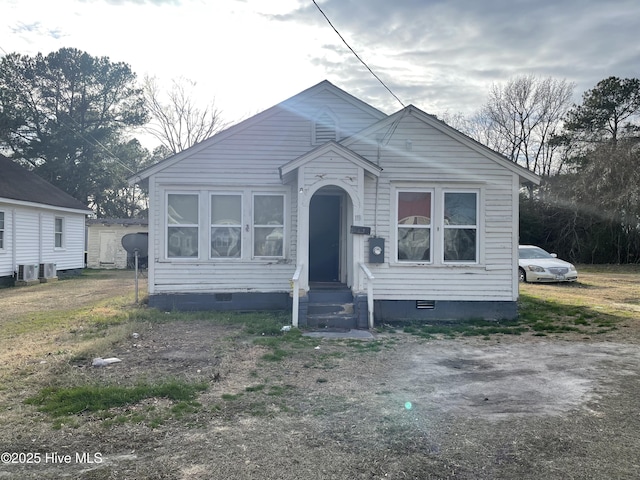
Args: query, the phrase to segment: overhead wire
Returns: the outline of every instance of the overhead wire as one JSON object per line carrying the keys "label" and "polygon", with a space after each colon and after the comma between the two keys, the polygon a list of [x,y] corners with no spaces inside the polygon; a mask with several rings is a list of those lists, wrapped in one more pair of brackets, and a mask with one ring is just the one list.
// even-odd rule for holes
{"label": "overhead wire", "polygon": [[388,92],[398,101],[403,108],[407,107],[400,99],[385,83],[367,64],[355,51],[344,38],[333,24],[325,13],[317,3],[316,0],[312,0],[317,9],[318,9],[328,23],[335,32],[346,46],[361,63]]}

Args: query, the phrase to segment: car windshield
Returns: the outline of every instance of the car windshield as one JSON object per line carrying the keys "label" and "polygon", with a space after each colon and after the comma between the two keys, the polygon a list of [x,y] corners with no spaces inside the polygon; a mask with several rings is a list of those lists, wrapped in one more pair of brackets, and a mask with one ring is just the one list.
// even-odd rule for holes
{"label": "car windshield", "polygon": [[544,250],[538,247],[531,247],[527,248],[519,248],[519,259],[537,259],[550,258],[554,258],[553,256]]}

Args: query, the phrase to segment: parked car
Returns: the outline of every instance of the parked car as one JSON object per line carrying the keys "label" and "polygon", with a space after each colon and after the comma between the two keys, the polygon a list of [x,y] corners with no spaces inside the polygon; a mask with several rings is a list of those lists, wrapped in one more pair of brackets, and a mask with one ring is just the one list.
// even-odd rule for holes
{"label": "parked car", "polygon": [[568,262],[558,259],[556,254],[548,252],[539,247],[530,245],[519,245],[519,280],[525,282],[555,282],[576,281],[578,276],[577,270],[574,265]]}

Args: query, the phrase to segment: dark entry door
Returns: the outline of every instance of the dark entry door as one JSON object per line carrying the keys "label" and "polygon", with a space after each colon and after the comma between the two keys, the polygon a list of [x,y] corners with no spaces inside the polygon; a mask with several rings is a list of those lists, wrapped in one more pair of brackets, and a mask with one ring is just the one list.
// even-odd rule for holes
{"label": "dark entry door", "polygon": [[310,204],[309,227],[309,282],[337,282],[341,279],[339,275],[340,253],[340,222],[341,200],[340,196],[324,195],[315,195],[311,200]]}

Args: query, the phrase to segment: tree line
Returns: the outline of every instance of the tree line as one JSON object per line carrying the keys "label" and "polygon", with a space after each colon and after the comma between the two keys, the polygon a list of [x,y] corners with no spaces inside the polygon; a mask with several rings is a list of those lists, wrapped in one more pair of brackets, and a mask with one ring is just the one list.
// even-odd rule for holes
{"label": "tree line", "polygon": [[476,113],[468,118],[458,117],[450,121],[468,135],[542,177],[541,185],[537,187],[530,185],[521,193],[520,210],[520,244],[536,244],[576,263],[640,263],[640,128],[640,79],[608,77],[584,93],[580,104],[571,104],[574,85],[562,80],[532,76],[521,76],[491,88],[486,104]]}
{"label": "tree line", "polygon": [[[134,173],[211,136],[224,126],[219,113],[212,102],[204,108],[196,106],[189,90],[195,84],[185,79],[177,79],[164,95],[154,78],[145,78],[140,86],[128,64],[112,61],[107,57],[95,57],[78,49],[63,48],[47,55],[27,56],[14,53],[6,55],[0,60],[0,152],[36,173],[92,208],[97,217],[128,218],[147,215],[147,192],[138,186],[128,186],[126,179]],[[135,136],[138,131],[155,137],[160,145],[152,151],[147,150]]]}
{"label": "tree line", "polygon": [[[583,94],[581,104],[571,104],[575,85],[564,80],[524,75],[492,86],[482,109],[468,117],[459,115],[444,120],[507,158],[543,177],[540,186],[527,185],[520,195],[520,243],[536,244],[576,263],[640,263],[640,93],[640,79],[608,77]],[[163,92],[154,78],[145,78],[141,85],[127,64],[110,61],[108,57],[94,57],[78,49],[64,48],[47,55],[26,56],[15,53],[6,55],[0,60],[0,151],[88,205],[98,217],[133,217],[146,215],[146,192],[140,186],[130,187],[125,180],[132,174],[213,135],[225,126],[213,101],[203,108],[197,106],[188,89],[195,84],[185,79],[175,80],[167,92]],[[160,145],[152,151],[147,150],[133,135],[140,130],[154,137]]]}

